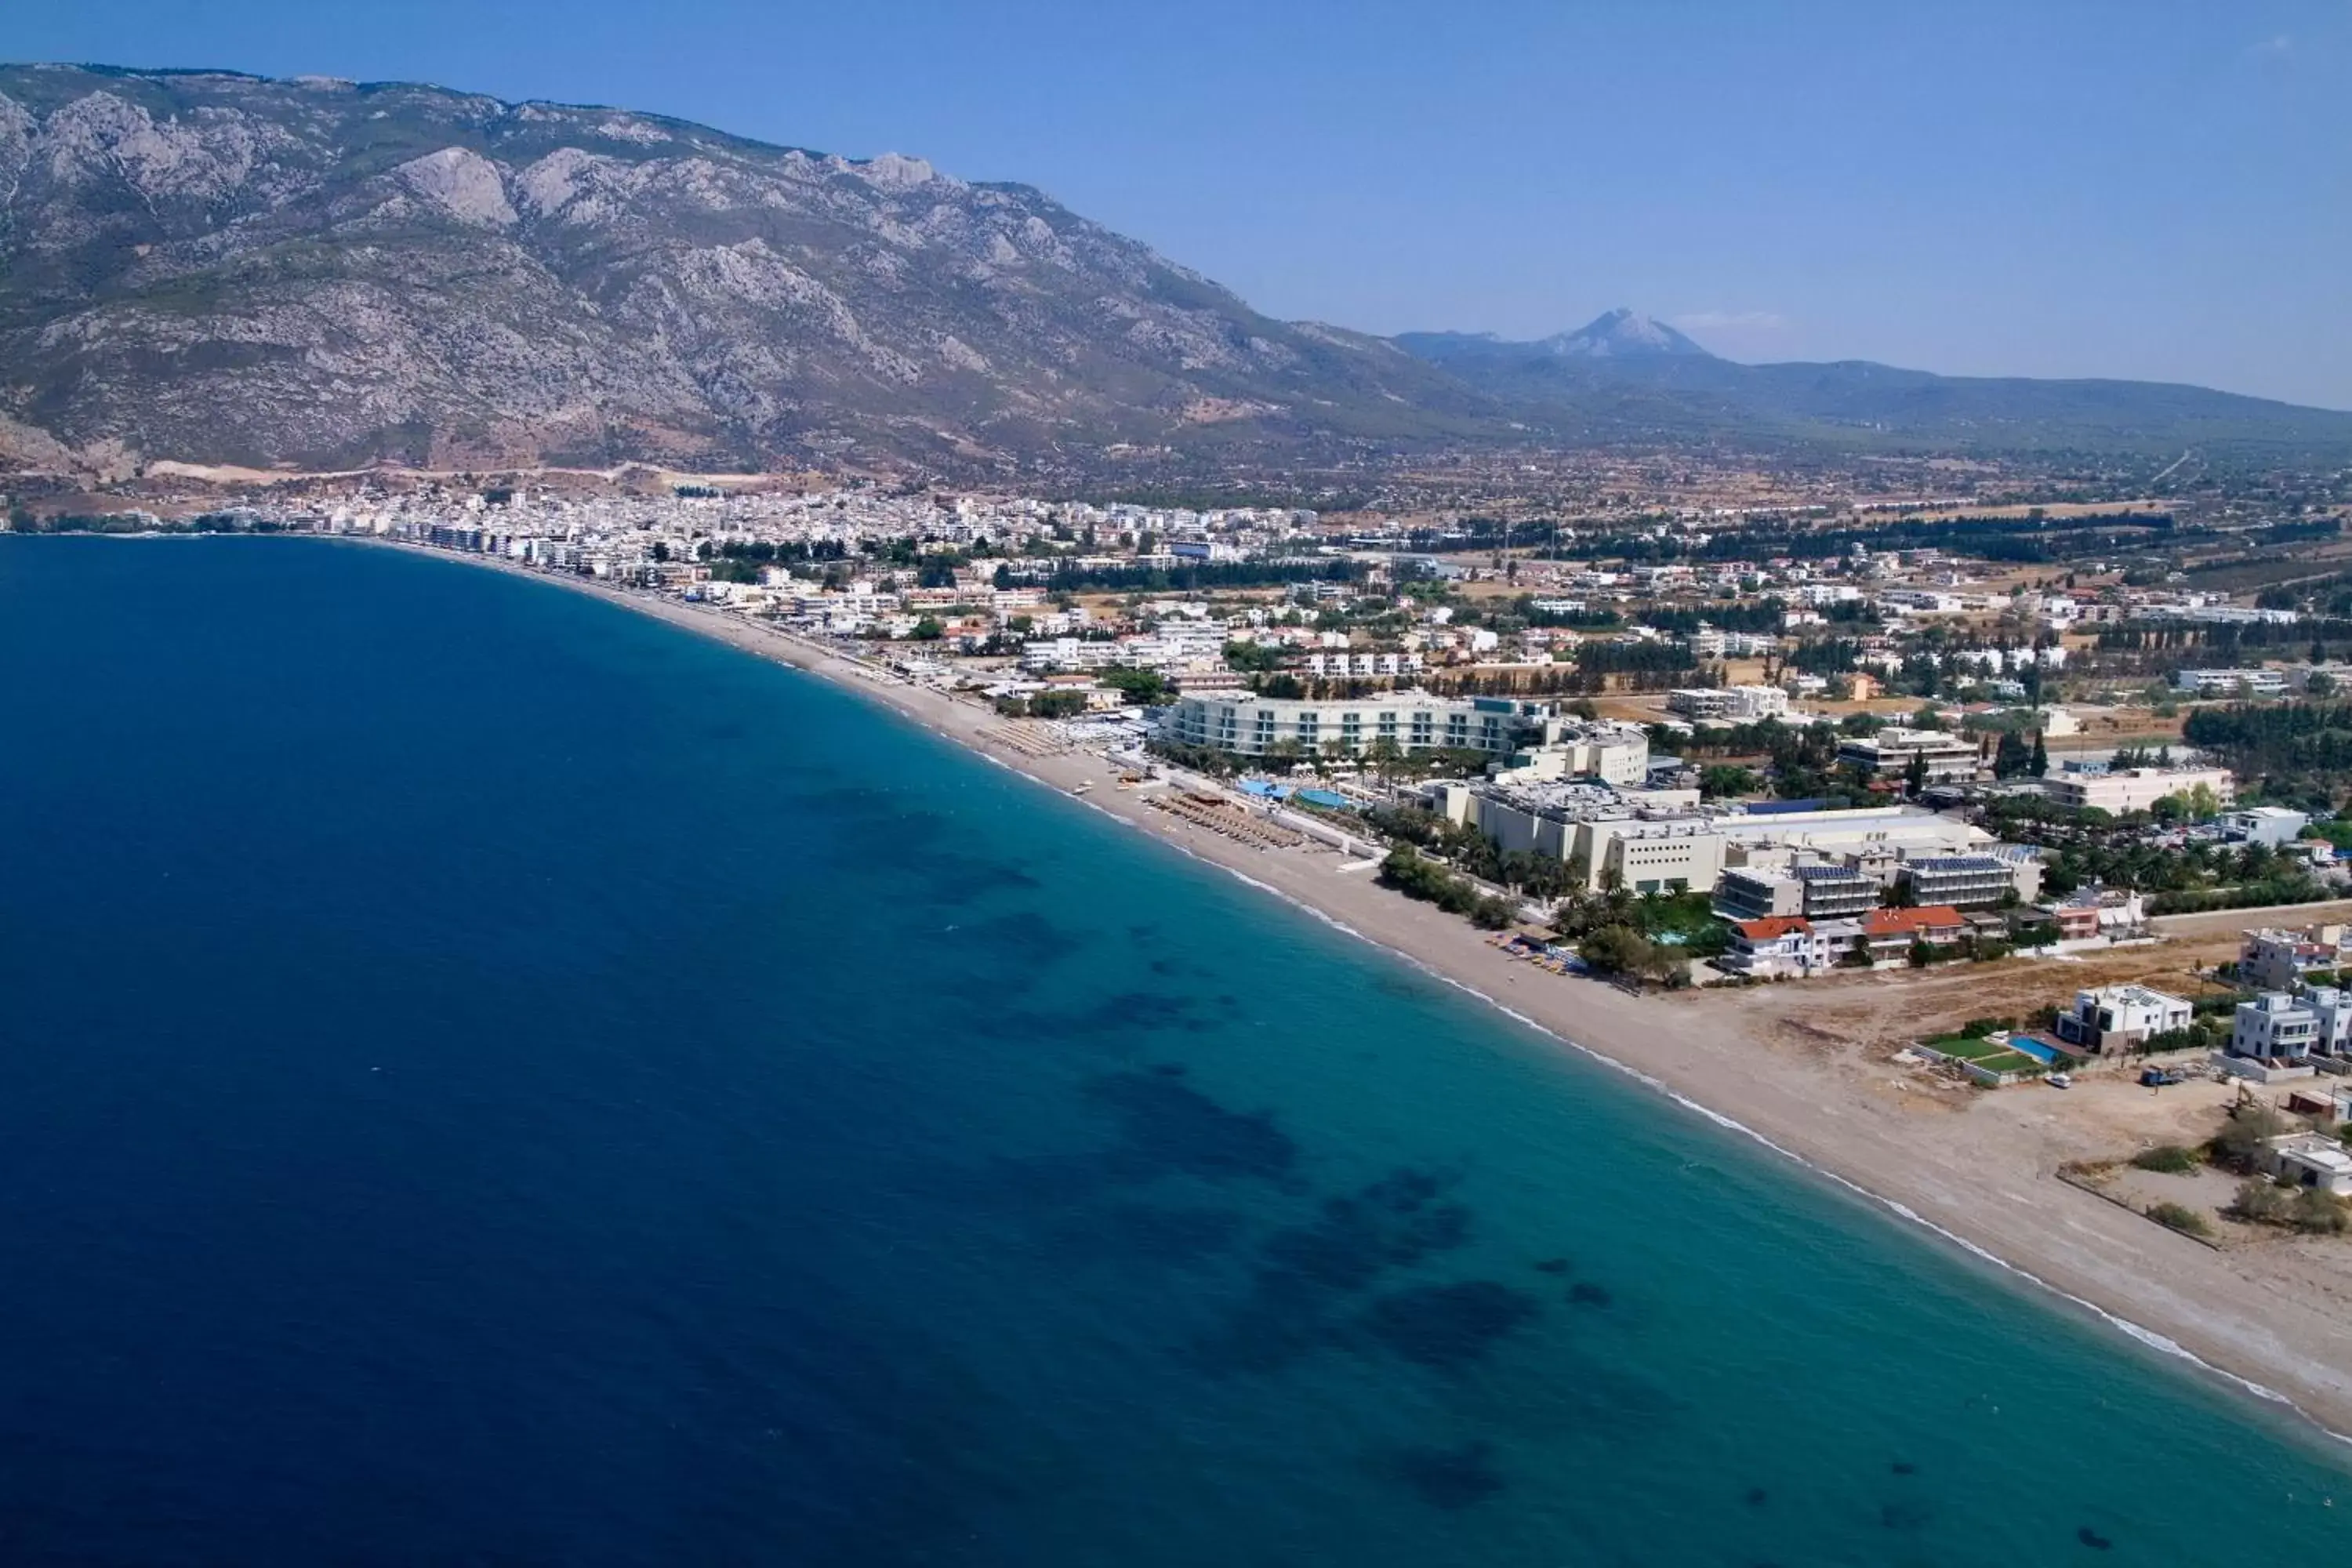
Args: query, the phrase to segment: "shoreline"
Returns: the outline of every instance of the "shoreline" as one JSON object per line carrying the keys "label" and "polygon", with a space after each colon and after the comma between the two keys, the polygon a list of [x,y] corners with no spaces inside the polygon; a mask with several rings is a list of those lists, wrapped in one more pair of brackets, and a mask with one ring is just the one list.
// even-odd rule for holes
{"label": "shoreline", "polygon": [[[372,538],[343,541],[502,572],[595,597],[867,696],[938,736],[1237,879],[1473,998],[1565,1050],[1615,1071],[1722,1131],[1738,1135],[1848,1194],[1934,1236],[1970,1265],[2034,1289],[2060,1309],[2198,1373],[2213,1387],[2336,1442],[2320,1445],[2341,1459],[2352,1451],[2352,1297],[2330,1305],[2247,1270],[2241,1256],[2213,1250],[2056,1178],[2051,1129],[2029,1089],[1977,1096],[1964,1110],[1919,1111],[1895,1077],[1869,1079],[1754,1040],[1736,1039],[1738,991],[1695,998],[1632,996],[1602,984],[1558,977],[1507,958],[1466,922],[1384,889],[1327,850],[1260,850],[1185,825],[1145,805],[1150,796],[1117,791],[1103,760],[1083,751],[1034,756],[993,744],[981,732],[1003,721],[992,712],[871,668],[824,645],[719,610],[482,557]],[[1070,794],[1083,781],[1098,786],[1082,798]]]}

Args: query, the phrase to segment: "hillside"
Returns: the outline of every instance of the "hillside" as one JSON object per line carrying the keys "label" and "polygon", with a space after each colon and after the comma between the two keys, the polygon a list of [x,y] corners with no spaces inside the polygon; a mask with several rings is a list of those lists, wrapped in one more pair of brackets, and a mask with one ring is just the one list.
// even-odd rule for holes
{"label": "hillside", "polygon": [[2277,461],[2341,462],[2352,458],[2352,416],[2183,385],[2124,381],[1954,377],[1863,362],[1743,364],[1718,358],[1674,330],[1621,309],[1574,332],[1527,342],[1445,331],[1403,334],[1396,343],[1530,418],[1585,426],[1625,439],[1720,438],[1749,443],[1988,452],[2166,452],[2189,447],[2222,447]]}
{"label": "hillside", "polygon": [[23,66],[0,71],[0,415],[82,449],[116,442],[148,457],[332,468],[383,458],[437,466],[649,458],[716,468],[846,461],[1019,468],[1097,458],[1118,443],[1225,447],[1415,440],[1471,427],[1491,409],[1458,383],[1377,338],[1265,319],[1219,286],[1020,185],[963,184],[913,158],[845,159],[752,142],[694,125],[621,110],[496,100],[428,87]]}
{"label": "hillside", "polygon": [[1217,284],[1020,184],[967,184],[904,155],[853,162],[624,110],[499,100],[427,86],[29,64],[0,69],[0,467],[120,468],[142,458],[329,469],[383,461],[446,468],[647,460],[700,469],[820,466],[1100,481],[1367,468],[1446,447],[1703,444],[1737,450],[2141,451],[2225,445],[2268,461],[2352,460],[2352,417],[2180,386],[1952,378],[1869,364],[1737,365],[1631,310],[1534,343],[1447,332],[1383,338],[1265,316]]}

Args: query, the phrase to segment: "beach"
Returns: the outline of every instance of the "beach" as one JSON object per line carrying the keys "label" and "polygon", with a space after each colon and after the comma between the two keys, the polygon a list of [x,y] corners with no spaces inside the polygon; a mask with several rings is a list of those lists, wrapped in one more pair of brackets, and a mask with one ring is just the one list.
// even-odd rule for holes
{"label": "beach", "polygon": [[[470,556],[370,541],[375,545],[499,569],[591,595],[868,695],[929,730],[1065,795],[1090,784],[1082,803],[1331,922],[1729,1128],[1937,1233],[1988,1268],[2040,1287],[2067,1310],[2097,1317],[2151,1349],[2191,1360],[2277,1407],[2289,1405],[2331,1433],[2352,1433],[2352,1271],[2343,1242],[2284,1241],[2218,1251],[2056,1178],[2063,1161],[2118,1153],[2094,1129],[2132,1117],[2184,1136],[2223,1102],[2219,1087],[2187,1086],[2159,1103],[2121,1079],[2088,1079],[2065,1097],[2036,1088],[1958,1098],[1934,1091],[1888,1060],[1899,1039],[1873,1058],[1809,1042],[1805,1015],[1814,1008],[1884,1005],[1910,977],[1865,975],[1754,991],[1641,997],[1593,981],[1559,977],[1508,957],[1467,922],[1391,893],[1323,847],[1257,848],[1181,823],[1118,781],[1101,759],[1078,752],[1031,755],[990,734],[1003,723],[993,712],[868,668],[820,645],[721,611]],[[2073,982],[2058,970],[2049,976],[2053,994]],[[2087,1116],[2111,1100],[2116,1118]]]}

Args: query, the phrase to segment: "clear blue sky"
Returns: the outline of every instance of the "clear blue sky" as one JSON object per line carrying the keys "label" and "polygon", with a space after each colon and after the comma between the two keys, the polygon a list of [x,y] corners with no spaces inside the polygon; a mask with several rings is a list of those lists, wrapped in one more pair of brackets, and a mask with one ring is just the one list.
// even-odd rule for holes
{"label": "clear blue sky", "polygon": [[1622,303],[1674,321],[1738,359],[1864,357],[1953,373],[2178,379],[2352,409],[2352,0],[2004,0],[1773,4],[1202,0],[1182,5],[1036,0],[799,5],[719,0],[320,4],[319,0],[18,0],[0,20],[0,57],[428,80],[502,96],[613,103],[702,121],[741,134],[856,156],[904,151],[965,178],[1023,180],[1222,280],[1265,310],[1380,331],[1444,327],[1540,336]]}

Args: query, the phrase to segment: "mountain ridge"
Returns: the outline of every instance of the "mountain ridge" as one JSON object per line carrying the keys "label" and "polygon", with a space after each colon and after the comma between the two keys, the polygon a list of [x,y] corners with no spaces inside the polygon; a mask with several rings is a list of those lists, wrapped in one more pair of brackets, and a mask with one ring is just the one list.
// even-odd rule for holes
{"label": "mountain ridge", "polygon": [[1625,308],[1532,344],[1459,333],[1380,335],[1267,316],[1204,275],[1074,213],[1032,184],[960,180],[902,153],[854,160],[624,108],[502,100],[425,84],[53,65],[0,65],[0,460],[110,466],[142,458],[337,469],[380,462],[440,468],[644,462],[712,468],[844,467],[1065,478],[1393,463],[1447,447],[1698,442],[1767,449],[1793,443],[1987,450],[2154,449],[2201,439],[2352,455],[2352,416],[2144,384],[1958,380],[1886,367],[1739,365]]}

